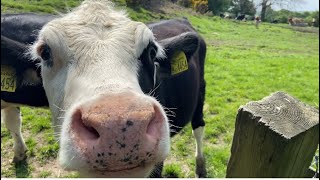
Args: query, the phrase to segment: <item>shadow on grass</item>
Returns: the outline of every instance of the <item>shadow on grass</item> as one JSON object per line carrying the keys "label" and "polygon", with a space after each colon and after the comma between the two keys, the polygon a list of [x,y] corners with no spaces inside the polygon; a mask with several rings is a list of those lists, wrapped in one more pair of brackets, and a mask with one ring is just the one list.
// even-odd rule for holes
{"label": "shadow on grass", "polygon": [[16,175],[17,178],[25,178],[30,177],[30,171],[29,166],[26,158],[25,160],[23,160],[19,162],[15,163]]}
{"label": "shadow on grass", "polygon": [[164,175],[163,177],[166,178],[179,178],[179,175],[173,172],[174,173],[169,173]]}

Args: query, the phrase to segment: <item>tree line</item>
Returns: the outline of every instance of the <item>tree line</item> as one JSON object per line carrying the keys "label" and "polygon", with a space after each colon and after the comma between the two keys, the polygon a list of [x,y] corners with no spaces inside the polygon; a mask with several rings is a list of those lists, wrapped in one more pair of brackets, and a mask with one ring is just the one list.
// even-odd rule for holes
{"label": "tree line", "polygon": [[[228,13],[232,14],[236,16],[243,14],[250,16],[254,16],[258,15],[262,21],[269,22],[288,23],[288,18],[293,17],[303,18],[306,23],[312,24],[312,21],[315,21],[315,26],[319,27],[319,11],[311,12],[295,12],[283,9],[276,12],[271,6],[276,5],[279,7],[291,7],[303,1],[301,0],[126,0],[127,5],[133,7],[141,6],[147,8],[159,4],[164,1],[170,1],[185,7],[193,8],[196,11],[203,14],[211,11],[213,15],[219,15],[224,13]],[[257,12],[258,8],[261,11]]]}

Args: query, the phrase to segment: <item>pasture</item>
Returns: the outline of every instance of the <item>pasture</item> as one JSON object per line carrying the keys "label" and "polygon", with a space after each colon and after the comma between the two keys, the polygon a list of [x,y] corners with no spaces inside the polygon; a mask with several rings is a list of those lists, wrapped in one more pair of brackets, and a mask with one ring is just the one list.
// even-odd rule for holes
{"label": "pasture", "polygon": [[[302,30],[293,29],[286,25],[279,25],[262,23],[257,30],[253,22],[240,22],[191,13],[189,9],[183,9],[169,4],[167,8],[163,8],[163,13],[152,13],[144,9],[133,10],[128,8],[129,15],[135,20],[150,22],[165,18],[187,17],[195,28],[204,38],[207,44],[207,55],[205,67],[205,77],[207,85],[206,92],[206,101],[204,109],[206,125],[205,129],[204,148],[207,163],[208,177],[215,178],[224,178],[230,153],[230,149],[234,130],[235,119],[239,106],[251,101],[259,100],[276,91],[284,91],[306,103],[319,109],[319,29],[308,27]],[[59,168],[56,159],[60,143],[55,139],[50,120],[50,114],[49,110],[23,107],[22,112],[23,121],[22,133],[28,147],[28,159],[24,162],[15,165],[11,163],[13,141],[8,131],[1,125],[1,177],[78,177],[77,173],[64,171]],[[170,155],[165,162],[164,177],[194,177],[195,157],[194,159],[195,144],[190,125],[183,129],[181,133],[172,139]],[[3,0],[1,4],[1,12],[41,12],[45,13],[66,12],[65,7],[71,8],[77,5],[80,1],[45,0],[41,1]],[[123,7],[123,1],[117,1],[118,5]]]}

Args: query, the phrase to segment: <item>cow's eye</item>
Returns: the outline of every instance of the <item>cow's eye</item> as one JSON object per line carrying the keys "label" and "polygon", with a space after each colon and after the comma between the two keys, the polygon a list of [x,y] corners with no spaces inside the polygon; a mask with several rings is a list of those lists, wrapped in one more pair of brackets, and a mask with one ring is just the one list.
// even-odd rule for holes
{"label": "cow's eye", "polygon": [[41,58],[45,61],[47,61],[51,59],[51,49],[47,44],[43,44],[43,45],[39,47],[39,51],[38,52]]}

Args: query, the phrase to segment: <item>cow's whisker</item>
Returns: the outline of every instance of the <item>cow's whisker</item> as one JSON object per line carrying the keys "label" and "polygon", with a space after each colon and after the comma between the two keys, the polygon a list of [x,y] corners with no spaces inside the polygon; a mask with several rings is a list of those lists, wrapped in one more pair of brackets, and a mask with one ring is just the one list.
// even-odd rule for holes
{"label": "cow's whisker", "polygon": [[63,109],[54,104],[53,104],[55,107],[61,111],[65,112],[67,111]]}
{"label": "cow's whisker", "polygon": [[174,125],[169,123],[169,127],[173,127],[182,129],[184,127],[176,126]]}
{"label": "cow's whisker", "polygon": [[[149,94],[148,92],[149,95],[153,93],[160,87],[161,83],[161,81]],[[152,94],[151,96],[153,96]]]}
{"label": "cow's whisker", "polygon": [[169,114],[165,114],[168,116],[173,117],[177,117],[175,115]]}

